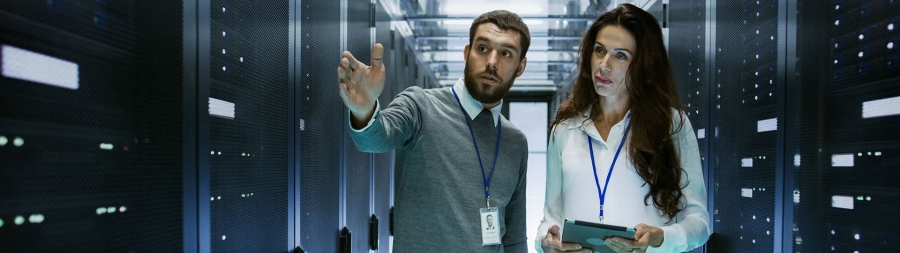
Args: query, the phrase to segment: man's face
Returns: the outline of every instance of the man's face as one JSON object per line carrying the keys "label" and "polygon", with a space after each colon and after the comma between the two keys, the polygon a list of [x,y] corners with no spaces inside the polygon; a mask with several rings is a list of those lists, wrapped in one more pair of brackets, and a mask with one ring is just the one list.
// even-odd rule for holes
{"label": "man's face", "polygon": [[491,227],[492,225],[492,220],[493,220],[492,216],[488,216],[487,215],[486,220],[488,227]]}
{"label": "man's face", "polygon": [[502,30],[493,23],[485,23],[478,26],[472,44],[465,46],[464,55],[466,61],[464,82],[469,93],[476,99],[483,103],[488,104],[499,102],[507,93],[511,87],[516,77],[520,76],[524,70],[527,60],[521,56],[520,34],[514,30]]}

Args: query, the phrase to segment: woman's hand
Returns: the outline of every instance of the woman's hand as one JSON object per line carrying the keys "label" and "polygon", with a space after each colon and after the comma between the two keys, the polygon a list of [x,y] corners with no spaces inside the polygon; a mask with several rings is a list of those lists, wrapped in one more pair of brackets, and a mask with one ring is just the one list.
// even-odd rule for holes
{"label": "woman's hand", "polygon": [[548,231],[548,232],[542,239],[541,244],[543,251],[547,253],[566,252],[573,252],[592,253],[592,249],[584,248],[579,244],[573,243],[565,243],[561,242],[560,229],[559,225],[553,225]]}
{"label": "woman's hand", "polygon": [[650,226],[642,223],[635,226],[636,233],[635,234],[634,240],[631,240],[619,237],[615,237],[609,238],[604,241],[610,248],[619,253],[634,252],[644,253],[648,247],[657,247],[661,246],[664,240],[664,233],[662,229],[658,227]]}

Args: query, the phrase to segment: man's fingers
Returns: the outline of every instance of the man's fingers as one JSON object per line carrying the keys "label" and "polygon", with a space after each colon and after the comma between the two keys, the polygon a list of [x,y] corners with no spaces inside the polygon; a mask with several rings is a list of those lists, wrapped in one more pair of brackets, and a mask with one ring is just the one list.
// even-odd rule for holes
{"label": "man's fingers", "polygon": [[347,76],[345,72],[343,67],[339,66],[337,69],[337,74],[339,81],[339,82],[343,82],[347,77]]}
{"label": "man's fingers", "polygon": [[348,88],[346,84],[342,82],[338,84],[340,85],[339,86],[340,94],[341,96],[346,98],[348,94]]}
{"label": "man's fingers", "polygon": [[344,68],[346,70],[350,70],[350,62],[349,58],[345,57],[342,57],[340,64],[340,66]]}
{"label": "man's fingers", "polygon": [[[353,70],[357,70],[360,64],[358,60],[348,51],[344,51],[343,53],[342,66],[346,66],[348,69]],[[343,59],[345,59],[348,61],[346,65],[343,63]]]}
{"label": "man's fingers", "polygon": [[371,54],[372,55],[372,59],[371,63],[373,67],[377,68],[381,68],[383,65],[383,61],[384,49],[382,44],[378,43],[377,43],[373,46]]}

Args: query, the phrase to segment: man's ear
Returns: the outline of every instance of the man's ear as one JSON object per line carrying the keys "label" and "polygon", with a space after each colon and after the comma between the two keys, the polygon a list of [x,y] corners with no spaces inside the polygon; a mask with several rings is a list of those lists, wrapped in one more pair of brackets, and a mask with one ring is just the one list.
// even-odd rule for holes
{"label": "man's ear", "polygon": [[467,61],[470,48],[470,44],[466,44],[464,48],[464,52],[463,50],[464,56],[464,64]]}
{"label": "man's ear", "polygon": [[525,57],[523,57],[518,66],[516,72],[516,76],[517,78],[521,76],[523,73],[527,64],[527,58]]}

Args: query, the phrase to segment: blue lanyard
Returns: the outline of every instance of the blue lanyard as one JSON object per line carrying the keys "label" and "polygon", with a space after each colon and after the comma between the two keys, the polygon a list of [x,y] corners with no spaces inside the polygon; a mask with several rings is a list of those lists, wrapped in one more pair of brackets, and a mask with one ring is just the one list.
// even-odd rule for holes
{"label": "blue lanyard", "polygon": [[464,118],[465,118],[470,131],[478,158],[482,173],[484,183],[486,203],[487,207],[490,207],[489,202],[489,187],[492,176],[498,159],[500,143],[501,137],[502,121],[500,121],[499,114],[497,119],[498,125],[498,133],[496,146],[495,151],[495,156],[490,175],[486,176],[480,153],[471,123],[469,118],[465,110],[462,105],[460,100],[457,94],[453,88],[451,88],[456,99],[463,113]]}
{"label": "blue lanyard", "polygon": [[627,136],[630,129],[630,122],[626,127],[626,128],[619,146],[611,164],[608,173],[605,184],[602,189],[600,188],[595,161],[592,145],[592,139],[589,135],[587,136],[592,163],[594,176],[599,195],[599,201],[600,205],[599,216],[601,223],[604,215],[603,207],[605,199],[606,190],[608,189],[608,184],[610,180],[612,172],[620,152],[622,148]]}

